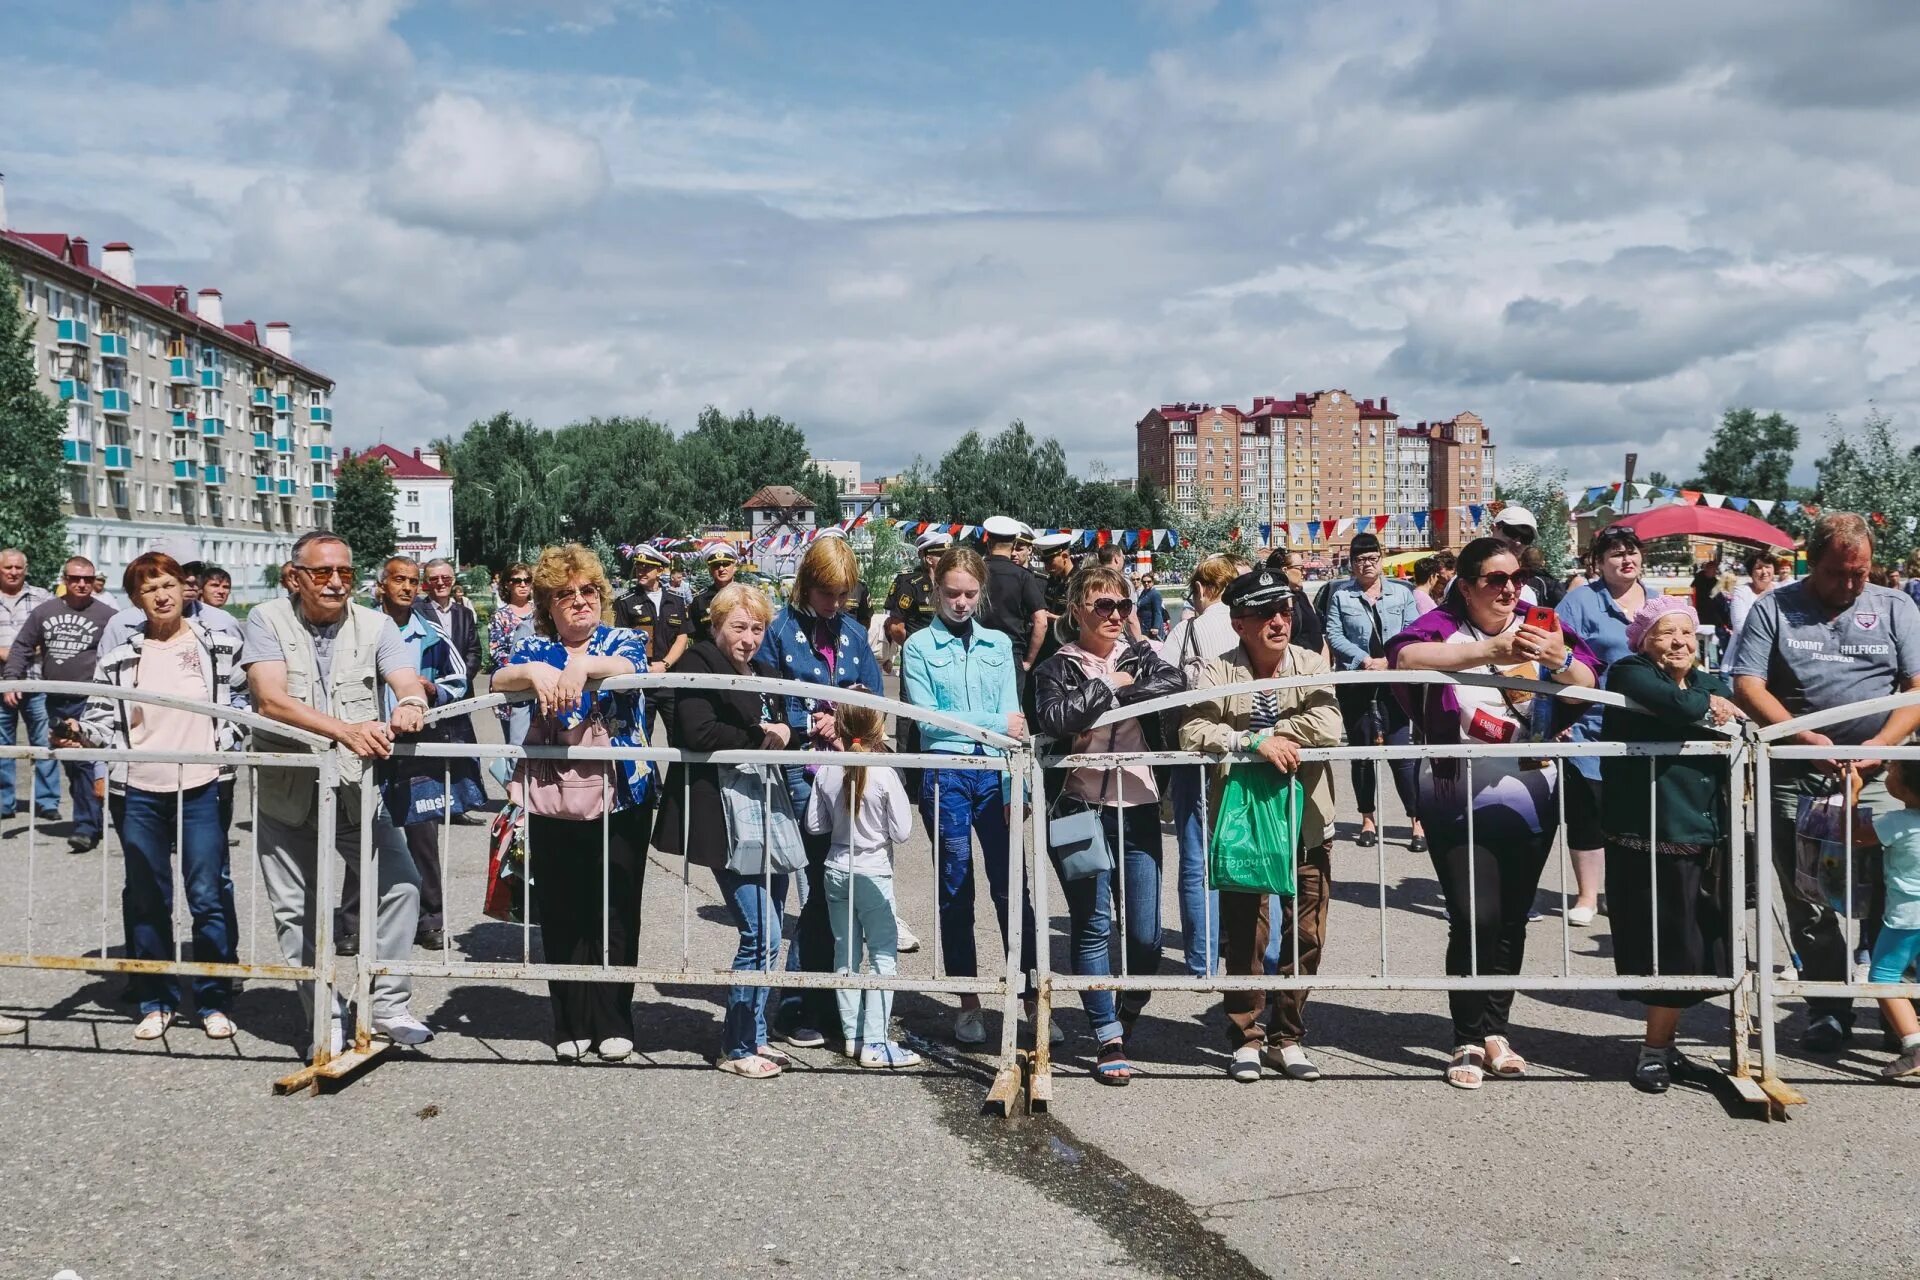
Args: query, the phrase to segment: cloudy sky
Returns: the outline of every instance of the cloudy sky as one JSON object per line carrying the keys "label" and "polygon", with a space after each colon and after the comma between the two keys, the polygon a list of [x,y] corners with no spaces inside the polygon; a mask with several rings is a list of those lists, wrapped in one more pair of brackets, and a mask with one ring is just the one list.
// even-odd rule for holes
{"label": "cloudy sky", "polygon": [[335,376],[342,442],[411,444],[503,408],[552,426],[585,414],[646,413],[685,426],[704,404],[781,413],[804,424],[820,452],[887,470],[1015,417],[1065,442],[1077,466],[1132,471],[1132,422],[1163,399],[1230,401],[1332,387],[1389,398],[1407,420],[1478,411],[1514,460],[1552,460],[1579,486],[1617,476],[1620,453],[1684,474],[1726,404],[1785,410],[1818,446],[1828,413],[1856,422],[1871,399],[1911,433],[1920,407],[1920,6],[1900,0],[1701,2],[1232,3],[1228,0],[991,0],[939,5],[626,0],[101,0],[79,22],[62,6],[8,3],[0,62],[0,155],[13,227],[135,243],[142,282],[222,287],[229,317],[291,320],[300,356]]}

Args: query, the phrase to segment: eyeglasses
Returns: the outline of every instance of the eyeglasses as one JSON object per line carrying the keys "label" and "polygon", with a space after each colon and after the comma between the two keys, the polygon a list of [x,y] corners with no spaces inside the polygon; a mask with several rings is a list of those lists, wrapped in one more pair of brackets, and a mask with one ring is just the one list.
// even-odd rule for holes
{"label": "eyeglasses", "polygon": [[426,579],[430,585],[442,586],[451,585],[453,581],[452,576],[437,576]]}
{"label": "eyeglasses", "polygon": [[598,586],[593,584],[585,584],[579,587],[557,590],[552,595],[552,599],[555,603],[566,604],[577,598],[584,600],[591,599],[598,599],[600,595],[600,590]]}
{"label": "eyeglasses", "polygon": [[1356,566],[1365,565],[1377,565],[1381,563],[1382,559],[1381,555],[1377,554],[1364,554],[1354,558],[1353,562]]}
{"label": "eyeglasses", "polygon": [[64,581],[68,584],[92,583],[96,580],[93,575],[78,575],[68,574],[64,576]]}
{"label": "eyeglasses", "polygon": [[1090,602],[1089,606],[1096,615],[1103,618],[1114,617],[1126,618],[1132,613],[1134,605],[1130,599],[1101,598]]}
{"label": "eyeglasses", "polygon": [[1498,592],[1513,588],[1517,590],[1522,584],[1522,576],[1514,573],[1495,572],[1480,576],[1479,582],[1481,586]]}
{"label": "eyeglasses", "polygon": [[517,576],[508,579],[508,585],[529,585],[531,581],[530,577],[524,576]]}
{"label": "eyeglasses", "polygon": [[1293,610],[1293,602],[1289,599],[1282,599],[1271,604],[1257,607],[1240,606],[1232,610],[1232,616],[1239,618],[1258,618],[1264,620],[1280,615],[1290,616]]}
{"label": "eyeglasses", "polygon": [[353,566],[309,566],[297,565],[292,566],[298,571],[308,576],[313,582],[325,582],[336,579],[350,584],[353,577]]}

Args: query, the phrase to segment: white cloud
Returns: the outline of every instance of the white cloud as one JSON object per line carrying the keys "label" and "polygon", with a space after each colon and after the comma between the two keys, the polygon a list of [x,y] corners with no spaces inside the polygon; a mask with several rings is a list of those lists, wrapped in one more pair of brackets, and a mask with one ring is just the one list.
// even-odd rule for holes
{"label": "white cloud", "polygon": [[493,108],[473,98],[442,91],[426,102],[407,125],[401,147],[377,185],[383,207],[407,221],[454,231],[490,235],[521,235],[586,207],[601,195],[607,184],[607,164],[597,142],[510,109]]}

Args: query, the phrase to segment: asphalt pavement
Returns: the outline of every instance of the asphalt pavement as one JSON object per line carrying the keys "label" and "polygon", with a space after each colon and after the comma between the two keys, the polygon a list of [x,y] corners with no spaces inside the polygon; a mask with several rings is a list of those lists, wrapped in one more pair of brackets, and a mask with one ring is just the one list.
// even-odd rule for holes
{"label": "asphalt pavement", "polygon": [[[10,1164],[0,1275],[106,1277],[705,1275],[1079,1276],[1449,1275],[1909,1275],[1920,1233],[1920,1093],[1879,1084],[1877,1032],[1832,1059],[1789,1058],[1785,1075],[1811,1099],[1784,1123],[1765,1123],[1726,1087],[1685,1084],[1656,1099],[1630,1089],[1638,1009],[1606,993],[1517,997],[1513,1042],[1534,1064],[1530,1077],[1462,1094],[1440,1080],[1449,1038],[1442,994],[1319,995],[1309,1005],[1308,1043],[1326,1079],[1231,1084],[1217,999],[1156,994],[1130,1045],[1140,1075],[1124,1090],[1094,1083],[1085,1015],[1068,1003],[1051,1115],[1003,1121],[980,1114],[993,1060],[951,1044],[952,999],[903,994],[894,1007],[902,1034],[930,1055],[926,1068],[893,1074],[860,1071],[833,1049],[795,1051],[801,1065],[774,1081],[745,1081],[714,1071],[721,991],[687,984],[636,993],[637,1055],[625,1065],[554,1063],[544,985],[422,979],[413,1004],[438,1037],[418,1051],[395,1052],[338,1094],[276,1099],[270,1083],[295,1067],[305,1034],[287,984],[249,983],[236,1002],[237,1039],[214,1043],[188,1023],[156,1043],[136,1043],[122,978],[12,969],[0,981],[0,1009],[32,1019],[28,1035],[0,1041],[0,1124]],[[1324,972],[1372,973],[1378,966],[1382,866],[1392,973],[1439,973],[1445,930],[1438,884],[1390,798],[1384,847],[1356,847],[1345,806]],[[68,854],[60,825],[33,843],[18,818],[0,824],[0,950],[33,949],[77,955],[120,946],[118,851]],[[643,903],[642,964],[712,973],[724,968],[735,942],[709,875],[654,857]],[[455,959],[538,958],[539,933],[480,918],[484,830],[455,826],[446,882]],[[1577,973],[1611,973],[1605,916],[1591,930],[1564,929],[1556,900],[1544,892],[1527,970]],[[932,973],[932,855],[921,831],[897,854],[901,913],[923,941],[902,972]],[[243,789],[233,857],[246,958],[276,959],[265,902],[257,895]],[[1682,1040],[1701,1061],[1725,1051],[1725,1003],[1689,1013]],[[1170,974],[1181,950],[1170,832],[1163,912]],[[983,876],[976,932],[983,959],[999,947]],[[1052,954],[1065,968],[1064,915],[1055,916]],[[1791,1051],[1803,1019],[1789,1010],[1780,1034]]]}

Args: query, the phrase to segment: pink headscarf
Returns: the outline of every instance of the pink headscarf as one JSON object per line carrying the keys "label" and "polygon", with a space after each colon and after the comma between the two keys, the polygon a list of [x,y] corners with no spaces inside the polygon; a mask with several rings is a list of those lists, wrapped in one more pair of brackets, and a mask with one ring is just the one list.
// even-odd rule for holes
{"label": "pink headscarf", "polygon": [[1638,653],[1642,642],[1662,618],[1677,613],[1684,614],[1698,628],[1698,618],[1694,608],[1683,597],[1667,595],[1657,595],[1650,597],[1628,625],[1626,633],[1627,642],[1631,650]]}

